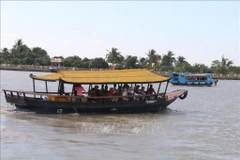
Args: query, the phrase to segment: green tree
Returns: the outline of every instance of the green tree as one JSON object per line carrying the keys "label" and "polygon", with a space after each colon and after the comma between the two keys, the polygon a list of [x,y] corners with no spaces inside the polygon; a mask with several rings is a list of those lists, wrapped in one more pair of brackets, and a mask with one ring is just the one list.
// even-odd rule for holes
{"label": "green tree", "polygon": [[90,58],[89,60],[86,56],[82,61],[82,67],[85,68],[89,68],[90,64]]}
{"label": "green tree", "polygon": [[178,56],[175,61],[175,66],[177,67],[181,66],[185,63],[186,63],[185,57],[181,56]]}
{"label": "green tree", "polygon": [[197,63],[195,63],[195,64],[191,66],[189,71],[193,73],[205,73],[209,71],[209,69],[206,65]]}
{"label": "green tree", "polygon": [[13,49],[17,49],[15,50],[22,48],[20,47],[24,44],[23,43],[22,39],[17,39],[15,42],[14,46],[13,44]]}
{"label": "green tree", "polygon": [[0,51],[1,63],[8,63],[8,62],[11,57],[11,55],[8,49],[9,48],[3,48],[1,52]]}
{"label": "green tree", "polygon": [[227,73],[234,74],[240,74],[240,66],[231,66],[228,68],[229,72]]}
{"label": "green tree", "polygon": [[163,56],[161,65],[164,66],[172,67],[174,62],[175,62],[175,60],[174,53],[172,51],[168,51],[168,53],[167,54]]}
{"label": "green tree", "polygon": [[133,68],[138,68],[139,67],[138,62],[137,56],[134,56],[128,55],[125,60],[124,62],[125,68],[131,69],[130,68],[132,69]]}
{"label": "green tree", "polygon": [[30,61],[34,61],[34,64],[46,66],[46,65],[50,65],[50,58],[45,50],[39,47],[35,47],[33,48],[31,53],[26,53],[29,54],[25,57],[30,57],[33,59]]}
{"label": "green tree", "polygon": [[138,62],[140,68],[146,68],[147,66],[147,62],[148,64],[147,59],[148,58],[141,57]]}
{"label": "green tree", "polygon": [[65,58],[63,62],[63,65],[66,67],[73,67],[82,68],[82,61],[80,57],[76,55],[72,56],[70,56]]}
{"label": "green tree", "polygon": [[118,63],[115,67],[116,70],[120,70],[124,69],[123,65],[119,64]]}
{"label": "green tree", "polygon": [[224,73],[222,74],[228,73],[229,68],[232,67],[233,63],[234,64],[232,60],[228,60],[230,59],[224,57],[224,55],[222,55],[221,63],[219,60],[216,60],[212,61],[211,70],[212,68],[213,72]]}
{"label": "green tree", "polygon": [[64,60],[64,57],[62,56],[55,56],[52,58],[59,58],[63,60]]}
{"label": "green tree", "polygon": [[89,63],[89,67],[92,68],[99,68],[97,69],[103,68],[104,69],[109,67],[107,62],[102,58],[93,58],[95,59],[91,59]]}
{"label": "green tree", "polygon": [[179,66],[175,66],[174,69],[175,72],[189,72],[191,67],[191,66],[188,62],[184,62]]}
{"label": "green tree", "polygon": [[148,68],[151,68],[157,65],[158,64],[157,59],[156,51],[153,49],[149,50],[149,52],[147,54],[147,60]]}
{"label": "green tree", "polygon": [[112,48],[111,51],[107,50],[108,52],[108,54],[106,54],[106,60],[108,63],[117,64],[122,64],[124,60],[124,58],[121,54],[120,51],[119,53],[117,48]]}
{"label": "green tree", "polygon": [[9,60],[10,63],[17,64],[25,64],[24,62],[24,58],[28,56],[29,56],[30,52],[31,54],[31,49],[26,45],[22,43],[24,42],[20,39],[16,41],[15,44],[11,50],[11,60]]}

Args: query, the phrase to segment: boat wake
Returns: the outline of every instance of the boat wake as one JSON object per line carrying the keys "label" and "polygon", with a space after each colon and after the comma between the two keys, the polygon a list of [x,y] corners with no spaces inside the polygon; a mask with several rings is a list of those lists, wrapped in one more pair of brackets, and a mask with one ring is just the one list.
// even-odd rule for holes
{"label": "boat wake", "polygon": [[169,115],[185,115],[186,113],[182,111],[177,110],[173,110],[169,108],[164,109],[166,110],[160,112],[160,114]]}
{"label": "boat wake", "polygon": [[1,115],[10,115],[14,113],[10,110],[5,110],[1,109],[0,112]]}

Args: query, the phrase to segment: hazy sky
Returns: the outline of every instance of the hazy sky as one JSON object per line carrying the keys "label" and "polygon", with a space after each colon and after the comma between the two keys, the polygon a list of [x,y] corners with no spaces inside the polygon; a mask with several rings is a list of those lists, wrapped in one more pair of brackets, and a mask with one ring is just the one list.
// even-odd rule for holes
{"label": "hazy sky", "polygon": [[176,56],[183,55],[190,64],[198,63],[203,63],[210,66],[212,61],[217,59],[220,60],[223,55],[233,61],[235,65],[240,65],[240,54],[239,50],[240,46],[240,28],[240,2],[234,1],[227,2],[207,1],[202,2],[192,1],[193,2],[185,1],[182,2],[172,1],[167,2],[163,1],[133,1],[129,2],[125,1],[118,2],[100,1],[70,1],[37,1],[33,2],[27,1],[18,2],[10,1],[1,2],[1,49],[4,47],[11,48],[17,39],[22,39],[30,48],[38,46],[46,50],[50,56],[70,56],[77,55],[82,58],[87,57],[92,58],[97,57],[101,57],[105,58],[107,51],[114,47],[118,48],[122,55],[132,55],[140,57],[146,57],[146,53],[151,49],[155,49],[160,56],[170,50],[174,52]]}

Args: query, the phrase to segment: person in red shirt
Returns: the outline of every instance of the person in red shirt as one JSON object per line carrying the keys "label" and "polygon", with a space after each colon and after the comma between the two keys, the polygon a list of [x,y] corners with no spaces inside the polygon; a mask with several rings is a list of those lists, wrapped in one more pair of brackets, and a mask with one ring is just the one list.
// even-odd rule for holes
{"label": "person in red shirt", "polygon": [[111,88],[110,89],[108,92],[108,96],[113,96],[114,94],[114,90],[115,89]]}
{"label": "person in red shirt", "polygon": [[82,96],[82,93],[87,91],[85,91],[85,90],[81,85],[80,83],[79,85],[78,85],[73,89],[78,93],[75,95],[80,96]]}
{"label": "person in red shirt", "polygon": [[148,94],[154,94],[152,93],[156,94],[156,93],[152,85],[150,85],[150,87],[147,91]]}

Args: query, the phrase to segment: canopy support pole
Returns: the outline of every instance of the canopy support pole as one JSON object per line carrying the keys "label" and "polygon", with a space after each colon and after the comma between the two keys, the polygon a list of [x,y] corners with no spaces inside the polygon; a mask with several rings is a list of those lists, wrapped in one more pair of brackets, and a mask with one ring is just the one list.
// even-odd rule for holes
{"label": "canopy support pole", "polygon": [[48,88],[47,81],[45,81],[46,93],[48,93]]}
{"label": "canopy support pole", "polygon": [[[36,92],[35,87],[35,79],[33,79],[33,92],[35,93]],[[36,95],[34,93],[34,98],[36,98]]]}
{"label": "canopy support pole", "polygon": [[167,84],[165,89],[164,96],[165,98],[166,92],[168,87],[169,81],[167,81]]}
{"label": "canopy support pole", "polygon": [[92,88],[92,84],[90,84],[89,87],[88,91],[90,91]]}
{"label": "canopy support pole", "polygon": [[58,95],[60,95],[60,83],[61,83],[59,79],[58,90]]}
{"label": "canopy support pole", "polygon": [[33,79],[33,91],[35,94],[35,79]]}
{"label": "canopy support pole", "polygon": [[161,82],[160,81],[158,88],[157,93],[158,95],[160,90],[161,84]]}

